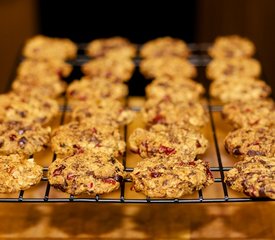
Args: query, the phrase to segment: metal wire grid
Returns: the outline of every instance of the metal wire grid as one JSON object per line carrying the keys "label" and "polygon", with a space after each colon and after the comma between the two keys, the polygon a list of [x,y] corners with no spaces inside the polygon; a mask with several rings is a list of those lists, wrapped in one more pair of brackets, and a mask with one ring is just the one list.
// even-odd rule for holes
{"label": "metal wire grid", "polygon": [[[227,186],[224,182],[224,173],[232,168],[230,167],[224,167],[219,148],[219,144],[216,132],[216,128],[213,113],[222,111],[222,106],[212,105],[211,104],[209,95],[207,93],[207,106],[209,113],[212,135],[214,142],[216,155],[218,162],[218,167],[210,167],[210,170],[214,173],[219,173],[221,177],[214,177],[214,184],[220,184],[222,187],[223,196],[221,197],[212,198],[204,197],[203,190],[198,190],[196,198],[165,199],[153,199],[148,197],[140,198],[132,198],[125,196],[126,186],[127,184],[131,184],[131,179],[129,178],[124,179],[121,183],[119,197],[113,198],[108,198],[103,195],[99,195],[83,198],[70,195],[65,198],[50,197],[50,193],[51,187],[46,176],[49,168],[45,167],[43,169],[44,174],[41,180],[42,181],[47,183],[44,194],[39,198],[24,198],[25,191],[21,190],[17,198],[0,198],[0,202],[21,202],[44,203],[78,202],[105,203],[171,203],[215,203],[238,202],[274,201],[270,199],[264,198],[234,197],[230,197]],[[199,81],[207,85],[207,81],[205,81],[204,69],[210,59],[204,52],[210,44],[204,43],[202,44],[190,44],[190,48],[194,51],[198,53],[191,56],[190,61],[199,68]],[[70,62],[74,66],[80,66],[89,59],[87,56],[80,54],[77,59]],[[126,173],[133,172],[133,168],[127,167],[127,152],[125,152],[122,159],[122,162]],[[66,113],[69,109],[66,104],[59,109],[62,113],[60,124],[63,124]],[[127,138],[127,126],[124,129],[124,136],[126,142]],[[79,47],[80,51],[84,49],[85,44],[80,44]],[[139,65],[140,59],[135,59],[136,65]],[[52,161],[56,160],[56,155],[53,153]],[[138,111],[138,108],[133,108],[133,110]]]}

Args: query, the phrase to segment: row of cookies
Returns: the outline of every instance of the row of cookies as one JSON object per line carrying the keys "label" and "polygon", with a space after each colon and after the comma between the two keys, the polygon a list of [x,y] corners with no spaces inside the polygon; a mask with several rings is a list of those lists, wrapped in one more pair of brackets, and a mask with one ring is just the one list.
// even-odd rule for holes
{"label": "row of cookies", "polygon": [[21,190],[25,190],[34,185],[40,182],[43,172],[42,167],[37,164],[31,156],[35,153],[44,149],[49,145],[51,134],[51,128],[47,126],[59,111],[58,103],[53,99],[65,91],[66,83],[60,79],[69,75],[72,69],[71,66],[63,61],[76,55],[76,48],[74,44],[68,40],[47,38],[43,36],[35,36],[26,43],[23,52],[24,59],[20,64],[17,70],[16,77],[12,85],[12,91],[6,94],[1,94],[0,115],[0,129],[1,134],[0,139],[0,161],[1,183],[0,192],[3,193],[15,192]]}
{"label": "row of cookies", "polygon": [[275,199],[275,176],[274,172],[275,168],[275,128],[275,105],[273,100],[267,98],[271,92],[271,88],[262,80],[254,79],[260,76],[261,70],[260,64],[257,60],[250,58],[255,52],[255,47],[253,43],[247,39],[236,36],[218,37],[213,46],[209,51],[210,56],[215,57],[207,69],[207,75],[214,80],[210,88],[210,92],[212,96],[218,96],[222,102],[230,102],[224,105],[222,112],[223,118],[232,125],[235,130],[229,133],[225,139],[225,148],[227,152],[238,160],[231,170],[225,174],[225,181],[232,189],[246,194],[252,197],[269,197]]}
{"label": "row of cookies", "polygon": [[57,155],[57,159],[49,166],[48,173],[49,183],[55,188],[73,195],[88,194],[104,194],[118,189],[125,175],[124,167],[118,159],[123,155],[126,149],[126,144],[120,130],[125,125],[133,120],[135,113],[125,107],[125,99],[128,94],[128,86],[122,82],[128,81],[131,77],[135,66],[131,58],[135,55],[136,48],[128,40],[117,37],[109,39],[97,39],[88,44],[86,52],[92,59],[82,66],[82,72],[86,75],[79,80],[73,81],[68,87],[66,93],[68,104],[72,110],[70,122],[57,128],[53,132],[51,140],[51,145],[53,150]]}
{"label": "row of cookies", "polygon": [[213,178],[207,163],[196,158],[207,150],[208,143],[207,139],[200,133],[199,129],[203,127],[208,119],[206,111],[199,101],[205,90],[202,85],[189,78],[196,76],[196,68],[185,58],[191,53],[187,46],[182,40],[169,37],[165,37],[150,41],[142,46],[141,51],[142,60],[139,68],[145,77],[153,80],[146,88],[146,101],[141,113],[143,120],[146,124],[146,129],[140,128],[135,129],[129,138],[129,146],[132,151],[140,155],[142,159],[136,166],[131,174],[133,182],[133,189],[144,194],[149,197],[160,198],[179,198],[185,195],[188,195],[213,183]]}
{"label": "row of cookies", "polygon": [[255,99],[262,99],[267,97],[271,94],[271,89],[264,81],[259,79],[262,70],[260,62],[252,57],[255,53],[255,46],[249,39],[234,35],[230,35],[216,38],[215,42],[208,51],[209,55],[213,58],[206,68],[206,75],[209,80],[212,80],[209,91],[211,96],[216,99],[217,99],[223,103],[226,103],[238,100],[245,100],[249,101]]}

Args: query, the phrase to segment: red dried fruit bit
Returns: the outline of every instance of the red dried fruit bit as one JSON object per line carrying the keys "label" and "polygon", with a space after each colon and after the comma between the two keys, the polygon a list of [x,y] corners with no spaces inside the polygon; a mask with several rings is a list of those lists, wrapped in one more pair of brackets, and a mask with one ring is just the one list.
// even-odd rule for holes
{"label": "red dried fruit bit", "polygon": [[247,153],[248,156],[257,156],[255,155],[265,156],[265,153],[258,151],[253,150],[249,150]]}
{"label": "red dried fruit bit", "polygon": [[153,118],[152,123],[155,124],[159,123],[162,124],[166,123],[166,121],[165,117],[159,114],[158,114]]}
{"label": "red dried fruit bit", "polygon": [[20,148],[24,148],[26,143],[27,143],[27,139],[25,137],[21,137],[18,142],[18,146],[19,144]]}
{"label": "red dried fruit bit", "polygon": [[70,96],[74,96],[76,93],[76,91],[74,90],[70,91],[69,94]]}
{"label": "red dried fruit bit", "polygon": [[93,184],[94,185],[92,181],[88,186],[89,188],[93,188]]}
{"label": "red dried fruit bit", "polygon": [[60,190],[64,192],[66,190],[65,186],[64,186],[60,184],[54,184],[53,187]]}
{"label": "red dried fruit bit", "polygon": [[102,181],[106,183],[113,184],[113,185],[117,183],[116,182],[115,180],[111,178],[106,178],[108,179],[102,179]]}
{"label": "red dried fruit bit", "polygon": [[189,162],[188,161],[188,165],[192,166],[196,166],[196,163],[193,161]]}
{"label": "red dried fruit bit", "polygon": [[161,176],[161,173],[157,172],[151,172],[151,174],[150,174],[152,178],[156,178]]}
{"label": "red dried fruit bit", "polygon": [[84,153],[84,149],[78,145],[76,143],[75,145],[74,143],[73,148],[75,148],[77,153]]}
{"label": "red dried fruit bit", "polygon": [[91,127],[91,131],[94,135],[95,134],[97,133],[97,129],[93,127],[92,129]]}
{"label": "red dried fruit bit", "polygon": [[159,148],[159,152],[161,153],[165,153],[167,155],[175,154],[176,152],[177,151],[173,148],[168,147],[161,145]]}
{"label": "red dried fruit bit", "polygon": [[62,173],[63,169],[67,168],[63,165],[60,166],[60,167],[54,170],[53,175],[54,177],[60,175]]}
{"label": "red dried fruit bit", "polygon": [[4,145],[4,141],[2,140],[0,140],[0,148]]}
{"label": "red dried fruit bit", "polygon": [[19,129],[18,132],[19,135],[21,135],[25,133],[26,129]]}
{"label": "red dried fruit bit", "polygon": [[72,173],[68,173],[67,176],[67,180],[71,180],[75,178],[76,176]]}
{"label": "red dried fruit bit", "polygon": [[196,140],[196,147],[198,148],[202,147],[201,143],[198,141],[200,140]]}
{"label": "red dried fruit bit", "polygon": [[17,137],[15,134],[11,134],[9,137],[10,141],[15,141]]}
{"label": "red dried fruit bit", "polygon": [[213,179],[213,175],[209,168],[207,166],[206,171],[206,173],[209,178]]}

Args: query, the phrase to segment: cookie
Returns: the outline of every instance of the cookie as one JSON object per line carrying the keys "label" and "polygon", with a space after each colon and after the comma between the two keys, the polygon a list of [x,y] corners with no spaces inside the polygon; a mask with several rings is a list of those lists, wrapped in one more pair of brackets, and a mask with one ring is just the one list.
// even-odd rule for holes
{"label": "cookie", "polygon": [[89,150],[98,153],[104,153],[113,156],[117,157],[123,154],[125,150],[126,146],[125,142],[123,141],[118,129],[107,125],[97,126],[99,125],[92,125],[88,123],[71,122],[67,124],[59,127],[53,131],[51,141],[51,145],[53,150],[56,154],[65,155],[71,155],[78,151]]}
{"label": "cookie", "polygon": [[274,101],[270,99],[266,99],[262,100],[255,99],[246,102],[240,101],[236,101],[226,104],[223,108],[221,113],[223,118],[231,125],[235,128],[257,127],[261,126],[270,127],[275,127],[275,106]]}
{"label": "cookie", "polygon": [[51,59],[49,60],[56,59],[63,60],[75,58],[77,53],[77,47],[71,40],[63,38],[55,38],[47,37],[42,35],[38,35],[31,38],[27,41],[23,50],[23,55],[28,58],[39,59]]}
{"label": "cookie", "polygon": [[209,89],[211,97],[218,99],[224,103],[241,100],[242,101],[249,101],[255,99],[263,99],[268,97],[271,93],[271,87],[267,85],[264,81],[257,79],[252,78],[248,78],[230,77],[225,80],[212,82]]}
{"label": "cookie", "polygon": [[86,102],[93,101],[96,99],[100,100],[101,99],[109,99],[118,100],[122,99],[128,95],[128,89],[127,85],[120,83],[116,83],[112,82],[105,78],[99,78],[97,77],[93,78],[87,77],[83,77],[80,81],[76,80],[70,84],[67,90],[67,94],[66,94],[69,101],[69,102],[73,101],[80,102]]}
{"label": "cookie", "polygon": [[151,84],[147,85],[146,90],[146,94],[147,98],[152,99],[163,100],[161,99],[169,98],[176,102],[185,101],[198,100],[205,92],[205,91],[204,87],[200,84],[190,79],[180,78],[171,78],[167,76],[163,76],[157,78],[153,80]]}
{"label": "cookie", "polygon": [[195,131],[186,130],[182,128],[174,127],[170,127],[168,128],[162,125],[155,125],[149,130],[138,128],[130,135],[129,139],[129,143],[130,149],[134,152],[139,154],[143,158],[158,156],[180,155],[183,158],[187,158],[193,161],[198,154],[203,154],[206,150],[208,146],[208,142],[206,138],[201,134]]}
{"label": "cookie", "polygon": [[28,94],[24,96],[20,95],[20,96],[13,93],[6,94],[0,94],[0,122],[7,121],[17,121],[32,124],[36,123],[41,124],[46,124],[50,122],[59,112],[59,108],[58,104],[55,100],[44,97],[37,97],[39,96],[34,97],[28,96]]}
{"label": "cookie", "polygon": [[253,157],[247,157],[242,161],[236,163],[232,169],[225,173],[225,183],[231,188],[236,191],[241,192],[251,197],[267,197],[275,200],[275,158],[273,157],[255,156]]}
{"label": "cookie", "polygon": [[82,65],[82,72],[86,75],[92,77],[106,78],[116,82],[123,82],[127,81],[131,78],[135,68],[135,66],[132,60],[127,58],[115,57],[100,57],[102,58],[93,59]]}
{"label": "cookie", "polygon": [[0,154],[5,155],[14,154],[16,153],[21,155],[25,155],[29,156],[46,148],[48,143],[50,139],[51,127],[44,128],[37,124],[36,125],[32,124],[31,125],[20,122],[10,121],[12,122],[6,122],[0,123]]}
{"label": "cookie", "polygon": [[168,37],[162,37],[149,41],[142,46],[140,52],[141,57],[146,58],[154,58],[168,56],[175,56],[179,57],[184,58],[188,57],[190,55],[190,51],[188,47],[184,41],[180,39],[176,38]]}
{"label": "cookie", "polygon": [[13,81],[12,86],[12,91],[18,94],[23,96],[27,94],[28,92],[29,96],[34,96],[50,98],[55,98],[59,96],[65,92],[67,86],[66,82],[60,80],[57,76],[53,75],[49,76],[47,75],[31,75],[22,77],[19,76]]}
{"label": "cookie", "polygon": [[242,128],[229,133],[225,139],[225,148],[228,153],[236,157],[243,158],[246,156],[252,157],[253,156],[258,156],[275,157],[275,128],[254,127],[252,128]]}
{"label": "cookie", "polygon": [[188,195],[205,187],[213,183],[213,177],[207,163],[201,160],[193,161],[185,161],[180,159],[179,157],[170,156],[161,158],[160,157],[148,158],[138,163],[131,175],[133,182],[133,188],[135,191],[144,193],[146,196],[154,198],[179,198],[185,195]]}
{"label": "cookie", "polygon": [[48,175],[49,183],[55,188],[67,193],[75,195],[86,194],[102,194],[111,192],[118,189],[120,187],[120,183],[123,179],[124,175],[124,167],[116,159],[106,155],[102,154],[95,154],[88,152],[80,153],[64,158],[57,158],[49,167],[48,171]]}
{"label": "cookie", "polygon": [[24,59],[19,65],[17,69],[17,76],[24,77],[31,75],[43,77],[50,75],[50,76],[55,75],[60,78],[63,77],[67,77],[71,72],[73,68],[72,65],[68,64],[61,60],[57,59]]}
{"label": "cookie", "polygon": [[167,99],[161,101],[157,101],[153,99],[149,99],[145,104],[141,111],[144,122],[148,125],[160,124],[165,125],[173,125],[180,126],[186,129],[198,129],[204,126],[208,121],[208,114],[204,108],[200,103],[196,102],[172,102],[171,100]]}
{"label": "cookie", "polygon": [[216,58],[226,59],[233,58],[248,58],[254,55],[255,51],[255,47],[253,43],[249,39],[235,35],[230,35],[228,36],[222,36],[215,39],[213,46],[209,48],[208,53],[211,57]]}
{"label": "cookie", "polygon": [[33,159],[27,159],[26,157],[15,154],[7,156],[0,156],[0,173],[1,171],[0,180],[0,193],[10,193],[17,192],[21,190],[26,190],[35,185],[39,183],[42,177],[43,173],[43,168],[35,163]]}
{"label": "cookie", "polygon": [[197,74],[196,68],[190,62],[185,59],[179,58],[180,57],[168,56],[163,56],[165,57],[157,58],[150,58],[142,60],[140,64],[140,70],[143,75],[147,78],[150,79],[165,76],[183,78],[192,78],[196,76]]}
{"label": "cookie", "polygon": [[84,105],[74,106],[72,113],[72,119],[76,121],[83,122],[89,122],[90,124],[101,125],[109,125],[117,127],[129,124],[135,117],[135,112],[129,109],[125,108],[121,102],[113,100],[104,99],[103,101],[95,101],[87,103]]}
{"label": "cookie", "polygon": [[88,56],[94,57],[111,56],[109,55],[115,56],[119,55],[120,57],[122,56],[127,58],[131,58],[135,56],[136,54],[136,47],[134,44],[130,43],[130,41],[125,38],[121,37],[110,37],[112,38],[107,38],[97,39],[90,42],[87,47],[86,51]]}
{"label": "cookie", "polygon": [[220,59],[214,59],[207,65],[206,70],[206,75],[208,79],[213,80],[221,80],[226,79],[229,77],[240,77],[238,78],[248,77],[255,78],[260,76],[261,72],[261,66],[259,61],[255,59],[230,59],[226,60]]}

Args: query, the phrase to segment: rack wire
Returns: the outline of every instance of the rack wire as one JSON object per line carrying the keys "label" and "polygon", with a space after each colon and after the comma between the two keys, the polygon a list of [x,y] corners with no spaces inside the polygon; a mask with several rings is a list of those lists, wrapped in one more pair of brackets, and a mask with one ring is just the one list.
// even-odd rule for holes
{"label": "rack wire", "polygon": [[[77,202],[102,203],[152,203],[182,204],[187,203],[220,203],[273,201],[273,200],[266,198],[251,198],[242,194],[232,194],[224,182],[224,173],[233,167],[228,166],[224,166],[223,159],[220,152],[220,144],[217,134],[217,127],[215,121],[214,114],[218,113],[222,110],[222,106],[218,105],[212,105],[211,100],[208,94],[206,94],[206,106],[209,112],[210,122],[210,130],[212,135],[215,152],[215,157],[217,160],[217,166],[210,166],[211,171],[215,177],[212,187],[221,189],[219,196],[210,197],[205,194],[205,189],[198,191],[191,196],[184,197],[179,199],[158,199],[146,197],[142,194],[139,194],[138,197],[133,197],[128,194],[131,184],[131,178],[125,178],[121,183],[120,189],[116,191],[115,196],[102,195],[90,196],[75,196],[67,194],[67,197],[58,197],[50,195],[52,188],[48,181],[47,176],[48,167],[43,168],[44,173],[41,182],[45,184],[44,191],[41,192],[39,197],[24,197],[25,193],[23,190],[18,193],[18,197],[5,197],[2,193],[0,197],[0,202],[48,203]],[[209,44],[206,43],[198,44],[193,43],[189,45],[194,54],[190,57],[190,61],[198,68],[198,81],[202,83],[208,90],[209,87],[209,82],[205,77],[205,67],[210,60],[206,53]],[[86,44],[79,44],[79,53],[77,58],[70,62],[76,69],[90,59],[84,54],[83,49],[85,49]],[[60,106],[61,115],[60,124],[64,124],[65,114],[70,110],[65,101],[64,105]],[[128,159],[127,153],[126,151],[122,158],[122,163],[125,168],[125,172],[129,173],[133,171],[133,168],[128,166],[127,158]],[[128,128],[125,126],[124,131],[125,142],[127,139],[127,134]],[[140,59],[136,58],[135,62],[138,67]],[[139,107],[132,107],[132,110],[139,111]],[[11,82],[15,75],[15,68],[11,78]],[[56,157],[55,153],[52,155],[52,162]],[[135,84],[134,81],[130,80],[130,84]],[[67,81],[71,81],[75,76],[72,78]]]}

